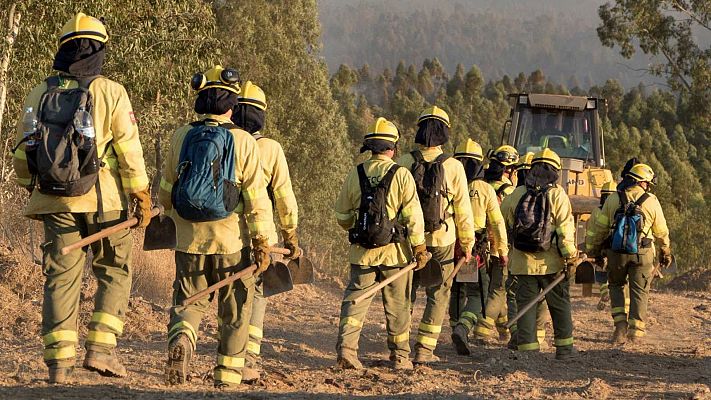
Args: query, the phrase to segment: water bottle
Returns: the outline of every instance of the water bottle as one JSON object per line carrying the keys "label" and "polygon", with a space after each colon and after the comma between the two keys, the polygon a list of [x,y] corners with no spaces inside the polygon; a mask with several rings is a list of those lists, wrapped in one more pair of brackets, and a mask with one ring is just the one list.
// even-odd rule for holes
{"label": "water bottle", "polygon": [[38,124],[36,112],[35,112],[33,107],[27,107],[23,119],[23,127],[24,137],[27,138],[25,143],[26,149],[30,150],[34,148],[38,145],[38,141],[36,140],[36,136],[37,124]]}
{"label": "water bottle", "polygon": [[88,152],[92,147],[94,143],[96,134],[93,123],[93,119],[91,115],[84,107],[80,107],[75,114],[74,126],[76,131],[82,136],[82,140],[81,149]]}

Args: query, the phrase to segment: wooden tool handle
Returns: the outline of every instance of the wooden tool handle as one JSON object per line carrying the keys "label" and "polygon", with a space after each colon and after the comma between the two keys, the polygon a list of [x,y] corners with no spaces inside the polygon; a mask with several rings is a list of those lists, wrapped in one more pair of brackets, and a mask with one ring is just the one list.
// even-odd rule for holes
{"label": "wooden tool handle", "polygon": [[245,276],[253,274],[257,268],[256,264],[253,264],[248,267],[216,283],[203,290],[188,298],[184,300],[182,305],[185,306],[192,304],[218,290],[223,287],[228,285],[240,279]]}
{"label": "wooden tool handle", "polygon": [[455,266],[453,271],[450,275],[444,282],[448,282],[454,279],[459,271],[465,263],[465,258],[463,257],[459,259],[459,260]]}
{"label": "wooden tool handle", "polygon": [[[60,251],[60,255],[65,255],[77,249],[98,241],[122,230],[131,228],[138,224],[138,218],[132,217],[125,221],[116,225],[110,227],[88,236],[74,243],[64,247]],[[154,207],[151,211],[151,218],[158,216],[162,211],[162,207]]]}
{"label": "wooden tool handle", "polygon": [[270,253],[276,254],[287,255],[287,256],[291,254],[291,251],[285,248],[274,247],[270,247],[269,250]]}
{"label": "wooden tool handle", "polygon": [[417,266],[417,262],[413,262],[402,269],[393,275],[381,282],[377,285],[367,291],[357,298],[351,301],[353,304],[357,304],[365,300],[390,283],[407,273],[413,269]]}

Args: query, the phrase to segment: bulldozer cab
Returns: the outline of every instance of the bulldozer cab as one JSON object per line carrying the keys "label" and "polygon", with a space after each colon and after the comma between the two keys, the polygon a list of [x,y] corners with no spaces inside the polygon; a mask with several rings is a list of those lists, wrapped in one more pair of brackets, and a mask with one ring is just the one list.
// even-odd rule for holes
{"label": "bulldozer cab", "polygon": [[605,169],[604,143],[597,106],[604,104],[603,98],[542,94],[518,93],[509,95],[511,110],[510,119],[506,125],[509,129],[504,131],[503,142],[514,146],[520,154],[539,151],[544,148],[549,148],[557,153],[561,158],[562,167],[560,183],[570,196],[575,215],[588,214],[599,205],[600,190],[603,184],[612,179],[611,171]]}

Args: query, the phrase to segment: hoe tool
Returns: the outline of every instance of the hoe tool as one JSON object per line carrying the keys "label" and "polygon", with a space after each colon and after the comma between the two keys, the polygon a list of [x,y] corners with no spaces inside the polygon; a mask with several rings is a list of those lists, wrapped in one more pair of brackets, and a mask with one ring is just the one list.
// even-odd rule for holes
{"label": "hoe tool", "polygon": [[[161,213],[158,218],[153,218],[146,228],[143,246],[143,251],[148,251],[164,249],[174,249],[177,244],[176,231],[176,227],[174,221],[163,213]],[[154,204],[158,204],[158,194],[161,177],[162,159],[161,152],[160,137],[157,138],[155,151],[156,157],[156,164],[157,172],[153,179],[151,186],[151,196]]]}
{"label": "hoe tool", "polygon": [[[443,283],[441,266],[438,261],[430,258],[425,267],[417,272],[428,270],[431,270],[419,276],[420,284],[427,287],[435,286]],[[364,301],[392,282],[413,270],[417,266],[417,262],[412,262],[395,274],[384,280],[374,287],[370,289],[357,298],[351,301],[354,304],[358,304]]]}

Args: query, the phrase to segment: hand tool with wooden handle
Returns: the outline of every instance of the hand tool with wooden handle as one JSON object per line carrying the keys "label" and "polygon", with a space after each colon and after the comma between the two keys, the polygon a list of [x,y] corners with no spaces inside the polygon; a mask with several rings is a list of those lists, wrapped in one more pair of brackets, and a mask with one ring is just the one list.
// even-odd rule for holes
{"label": "hand tool with wooden handle", "polygon": [[417,266],[417,262],[412,262],[412,263],[403,268],[395,274],[384,280],[374,287],[370,289],[357,298],[351,301],[355,305],[360,303],[367,299],[378,291],[397,279],[406,274],[412,270]]}

